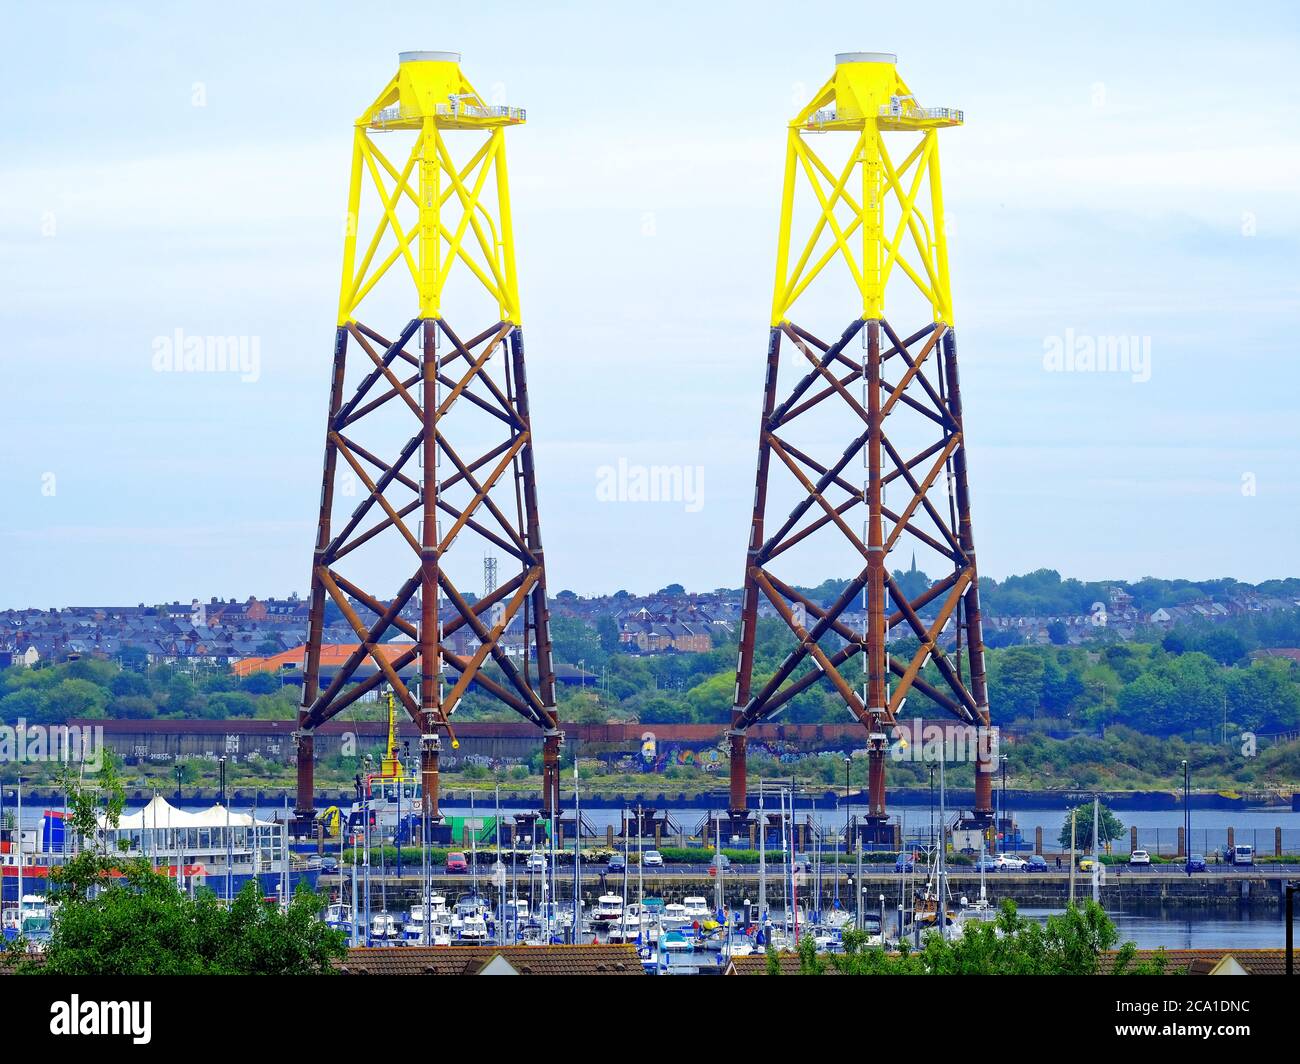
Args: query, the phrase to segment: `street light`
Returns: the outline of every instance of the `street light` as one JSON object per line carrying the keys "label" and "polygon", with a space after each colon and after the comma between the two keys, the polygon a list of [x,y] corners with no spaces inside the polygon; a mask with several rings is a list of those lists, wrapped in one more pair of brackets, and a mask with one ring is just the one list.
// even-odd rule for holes
{"label": "street light", "polygon": [[1285,974],[1289,976],[1294,975],[1294,940],[1293,933],[1294,897],[1298,885],[1292,880],[1285,885],[1285,912],[1286,918],[1285,941]]}
{"label": "street light", "polygon": [[1188,759],[1182,759],[1182,765],[1184,776],[1184,843],[1185,871],[1190,877],[1191,873],[1191,854],[1190,809],[1190,768]]}
{"label": "street light", "polygon": [[226,859],[226,900],[229,905],[233,887],[233,871],[232,867],[233,857],[232,841],[230,831],[230,817],[229,806],[226,795],[226,766],[227,758],[223,755],[219,757],[220,789],[221,803],[225,812]]}
{"label": "street light", "polygon": [[17,891],[19,930],[20,935],[23,929],[22,916],[23,880],[24,868],[22,800],[22,787],[26,778],[19,774],[17,780]]}
{"label": "street light", "polygon": [[[852,761],[851,756],[846,755],[844,759],[846,774],[845,797],[845,834],[844,839],[845,853],[847,854],[850,843],[851,826],[850,825],[850,770]],[[837,856],[837,869],[838,867],[838,854]]]}

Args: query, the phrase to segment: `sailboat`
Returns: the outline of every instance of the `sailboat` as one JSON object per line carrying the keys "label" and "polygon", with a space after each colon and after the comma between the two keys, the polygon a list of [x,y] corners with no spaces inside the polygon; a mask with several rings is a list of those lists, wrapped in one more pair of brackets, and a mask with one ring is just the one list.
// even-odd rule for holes
{"label": "sailboat", "polygon": [[979,866],[980,870],[980,888],[978,898],[973,902],[969,902],[964,896],[961,900],[961,909],[959,913],[959,924],[972,921],[977,922],[991,922],[995,920],[997,915],[997,909],[988,899],[986,886],[983,839],[981,842]]}
{"label": "sailboat", "polygon": [[939,833],[929,874],[923,891],[914,895],[913,919],[916,927],[938,929],[943,937],[952,938],[960,935],[960,928],[951,907],[951,892],[948,884],[946,868],[946,854],[949,828],[946,819],[944,762],[940,759],[939,822]]}

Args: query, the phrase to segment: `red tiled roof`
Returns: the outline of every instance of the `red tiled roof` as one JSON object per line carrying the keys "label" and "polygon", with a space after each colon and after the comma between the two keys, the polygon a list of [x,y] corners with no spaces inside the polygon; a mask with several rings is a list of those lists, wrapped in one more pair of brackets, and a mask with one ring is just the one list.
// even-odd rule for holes
{"label": "red tiled roof", "polygon": [[[243,677],[255,672],[278,671],[287,666],[300,666],[304,658],[305,646],[301,645],[280,653],[265,657],[252,657],[241,660],[232,665],[232,671],[237,675]],[[321,644],[321,665],[326,668],[342,666],[359,645],[354,644]],[[411,649],[414,644],[407,642],[379,644],[378,649],[390,663]],[[367,658],[367,662],[373,663],[373,659]]]}
{"label": "red tiled roof", "polygon": [[347,956],[339,965],[341,973],[349,975],[476,975],[494,958],[500,956],[522,975],[645,975],[635,945],[601,945],[549,946],[501,946],[358,947],[349,950]]}
{"label": "red tiled roof", "polygon": [[[1281,949],[1257,949],[1214,948],[1210,949],[1141,949],[1136,951],[1130,966],[1147,963],[1163,958],[1167,974],[1206,974],[1226,956],[1230,956],[1250,974],[1263,975],[1285,975],[1285,951]],[[1117,954],[1112,950],[1101,957],[1101,971],[1107,974]]]}

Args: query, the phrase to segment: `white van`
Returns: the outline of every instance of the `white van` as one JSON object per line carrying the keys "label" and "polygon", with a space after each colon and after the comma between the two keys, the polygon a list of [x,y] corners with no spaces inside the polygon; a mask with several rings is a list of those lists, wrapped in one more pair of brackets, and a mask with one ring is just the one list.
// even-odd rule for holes
{"label": "white van", "polygon": [[1233,852],[1233,865],[1246,865],[1253,866],[1254,858],[1253,847],[1250,845],[1235,845]]}

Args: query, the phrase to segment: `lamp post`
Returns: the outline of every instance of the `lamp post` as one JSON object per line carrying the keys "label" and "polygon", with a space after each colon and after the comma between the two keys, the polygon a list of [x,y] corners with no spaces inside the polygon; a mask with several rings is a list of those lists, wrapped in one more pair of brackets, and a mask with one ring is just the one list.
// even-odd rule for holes
{"label": "lamp post", "polygon": [[226,887],[225,892],[227,904],[230,903],[233,885],[233,873],[232,866],[233,856],[232,841],[230,831],[230,813],[226,793],[226,756],[222,755],[219,759],[220,789],[220,801],[225,813],[226,869]]}
{"label": "lamp post", "polygon": [[850,772],[852,760],[850,756],[846,755],[844,759],[846,772],[845,795],[845,841],[846,853],[849,843],[849,839],[851,831],[850,822]]}
{"label": "lamp post", "polygon": [[1191,856],[1190,807],[1189,803],[1190,789],[1190,768],[1188,760],[1184,759],[1182,763],[1184,778],[1184,846],[1185,870],[1187,875],[1191,876]]}
{"label": "lamp post", "polygon": [[996,834],[1001,837],[1000,851],[1006,853],[1006,827],[1007,823],[1006,786],[1006,774],[1007,760],[1005,756],[1000,755],[1001,783],[1000,820]]}
{"label": "lamp post", "polygon": [[[176,885],[183,893],[185,889],[184,866],[184,848],[183,840],[185,836],[183,828],[176,833],[177,845]],[[181,800],[181,794],[183,771],[179,761],[175,767],[175,773],[177,784],[176,799],[179,804]]]}
{"label": "lamp post", "polygon": [[1285,887],[1285,909],[1286,919],[1285,942],[1285,974],[1289,976],[1294,975],[1294,943],[1293,932],[1294,898],[1298,885],[1293,881],[1289,881]]}
{"label": "lamp post", "polygon": [[19,930],[20,935],[23,929],[22,916],[23,880],[24,870],[23,831],[22,802],[22,788],[25,778],[20,774],[17,779],[17,885],[17,894]]}

